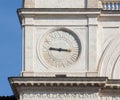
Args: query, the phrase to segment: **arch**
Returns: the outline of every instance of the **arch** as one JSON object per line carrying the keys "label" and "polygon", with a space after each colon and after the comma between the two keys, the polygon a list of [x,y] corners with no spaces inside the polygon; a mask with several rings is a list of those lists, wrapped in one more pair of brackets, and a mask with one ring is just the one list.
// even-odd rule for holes
{"label": "arch", "polygon": [[120,36],[115,36],[117,37],[112,37],[114,38],[109,39],[105,42],[108,42],[104,44],[106,45],[103,52],[103,53],[99,62],[98,68],[99,66],[98,72],[99,76],[105,76],[110,78],[111,79],[115,79],[120,78],[120,76],[118,72],[120,68]]}

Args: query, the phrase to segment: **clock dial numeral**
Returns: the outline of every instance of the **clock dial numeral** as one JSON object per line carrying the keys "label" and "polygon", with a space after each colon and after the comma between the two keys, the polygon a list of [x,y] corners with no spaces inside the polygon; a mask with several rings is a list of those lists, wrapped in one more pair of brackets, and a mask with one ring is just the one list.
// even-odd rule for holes
{"label": "clock dial numeral", "polygon": [[71,56],[71,59],[74,63],[76,61],[77,57],[78,56],[74,54]]}
{"label": "clock dial numeral", "polygon": [[48,38],[51,39],[57,38],[53,35],[55,34],[49,34]]}
{"label": "clock dial numeral", "polygon": [[60,61],[56,61],[55,64],[56,67],[58,68],[62,67],[62,62]]}
{"label": "clock dial numeral", "polygon": [[67,64],[68,66],[72,64],[72,62],[68,60],[67,59]]}
{"label": "clock dial numeral", "polygon": [[45,42],[43,46],[42,47],[43,52],[48,52],[50,44],[48,43],[50,42]]}
{"label": "clock dial numeral", "polygon": [[61,33],[58,31],[56,32],[54,32],[53,35],[55,38],[60,38],[61,37]]}
{"label": "clock dial numeral", "polygon": [[51,40],[46,39],[44,42],[46,42],[44,43],[49,45],[51,41]]}
{"label": "clock dial numeral", "polygon": [[48,57],[49,53],[47,53],[44,55],[46,62],[47,62],[52,66],[53,66],[55,61],[54,60],[54,59],[49,56]]}
{"label": "clock dial numeral", "polygon": [[58,30],[57,34],[59,38],[62,38],[62,35]]}
{"label": "clock dial numeral", "polygon": [[43,52],[48,52],[48,49],[45,47],[43,47],[42,51],[43,49]]}
{"label": "clock dial numeral", "polygon": [[63,61],[63,66],[66,67],[64,66],[69,66],[73,63],[71,61],[67,59],[68,60]]}

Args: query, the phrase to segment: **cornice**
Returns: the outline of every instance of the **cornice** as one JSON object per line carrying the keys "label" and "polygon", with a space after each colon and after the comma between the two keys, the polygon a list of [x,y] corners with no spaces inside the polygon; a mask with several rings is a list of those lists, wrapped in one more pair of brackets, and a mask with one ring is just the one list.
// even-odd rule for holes
{"label": "cornice", "polygon": [[59,87],[63,87],[65,88],[70,87],[86,89],[87,87],[92,90],[92,89],[97,88],[99,94],[107,93],[105,92],[108,91],[108,90],[114,92],[112,91],[116,92],[120,91],[120,80],[112,80],[112,79],[110,80],[106,77],[10,77],[9,80],[11,86],[13,90],[13,91],[17,98],[19,98],[19,94],[18,89],[24,87],[24,88],[28,88],[29,90],[30,86],[32,88],[37,88],[38,86],[38,88],[42,87],[40,88],[52,87],[54,88],[55,87],[59,89]]}
{"label": "cornice", "polygon": [[95,14],[93,15],[98,14],[96,15],[100,14],[100,10],[102,9],[87,8],[55,8],[57,9],[53,8],[21,8],[23,9],[18,9],[17,12],[18,12],[18,16],[21,15],[34,15],[32,16],[37,15],[39,15],[44,14],[42,15],[47,14],[47,15],[52,14],[67,14],[65,15],[70,14],[82,14],[80,15],[89,14],[87,15],[92,14],[92,15]]}
{"label": "cornice", "polygon": [[24,78],[9,78],[9,80],[12,86],[13,85],[15,84],[17,86],[66,86],[64,87],[68,86],[72,86],[70,87],[74,86],[78,87],[79,86],[101,86],[105,85],[106,81],[106,80],[105,76],[104,78],[94,77],[95,78],[89,77],[85,77],[87,78],[81,77],[66,77],[62,78],[58,77],[26,77]]}
{"label": "cornice", "polygon": [[37,16],[37,17],[43,15],[49,15],[47,16],[52,15],[54,16],[55,15],[62,15],[60,16],[64,15],[68,16],[72,15],[77,16],[77,15],[90,16],[95,16],[93,17],[100,15],[101,11],[101,9],[91,8],[20,8],[22,9],[18,9],[17,12],[19,19],[19,20],[22,25],[22,19],[29,17],[34,18]]}

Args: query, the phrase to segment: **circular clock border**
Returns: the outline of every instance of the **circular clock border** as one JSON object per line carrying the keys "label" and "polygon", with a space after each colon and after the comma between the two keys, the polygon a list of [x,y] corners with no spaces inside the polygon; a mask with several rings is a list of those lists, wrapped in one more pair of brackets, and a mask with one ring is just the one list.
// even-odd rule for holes
{"label": "circular clock border", "polygon": [[45,37],[50,33],[57,31],[63,31],[68,33],[72,35],[76,41],[78,45],[79,52],[78,53],[78,57],[76,61],[79,59],[81,52],[81,42],[77,34],[71,30],[67,28],[53,28],[51,29],[45,33],[42,37],[38,39],[37,48],[37,55],[39,60],[43,65],[45,68],[50,69],[58,70],[61,69],[67,69],[71,67],[75,62],[73,62],[73,64],[68,67],[69,66],[62,68],[64,67],[59,68],[54,66],[52,66],[46,63],[46,61],[44,61],[44,60],[41,56],[40,50],[39,50],[41,47],[42,42],[43,44],[44,37]]}

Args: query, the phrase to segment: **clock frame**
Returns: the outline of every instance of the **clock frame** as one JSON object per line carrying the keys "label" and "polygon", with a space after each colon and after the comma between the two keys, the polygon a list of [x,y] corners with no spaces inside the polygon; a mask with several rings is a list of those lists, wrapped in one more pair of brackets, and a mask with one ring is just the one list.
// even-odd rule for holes
{"label": "clock frame", "polygon": [[38,40],[37,49],[37,53],[39,61],[47,68],[50,69],[64,69],[68,68],[67,69],[73,66],[77,61],[80,56],[81,48],[81,44],[80,40],[76,34],[72,31],[68,29],[64,28],[56,28],[58,29],[53,29],[48,32],[45,33],[42,38]]}

